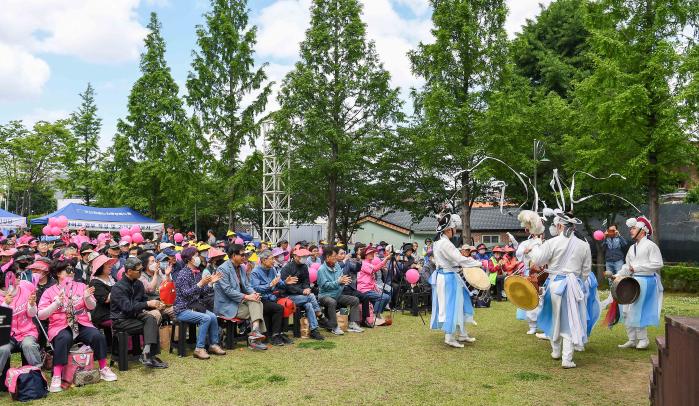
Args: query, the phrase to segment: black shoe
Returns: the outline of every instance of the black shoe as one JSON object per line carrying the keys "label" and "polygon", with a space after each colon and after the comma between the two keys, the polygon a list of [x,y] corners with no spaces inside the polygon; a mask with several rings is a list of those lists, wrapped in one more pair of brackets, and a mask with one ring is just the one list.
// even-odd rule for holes
{"label": "black shoe", "polygon": [[272,337],[270,341],[271,345],[278,346],[284,346],[285,343],[284,342],[280,335],[276,335]]}
{"label": "black shoe", "polygon": [[285,334],[283,334],[283,333],[279,335],[281,339],[282,339],[285,344],[293,344],[294,341]]}
{"label": "black shoe", "polygon": [[328,319],[324,317],[320,319],[318,319],[318,325],[319,327],[328,329]]}
{"label": "black shoe", "polygon": [[311,330],[309,335],[310,337],[311,338],[317,340],[323,340],[325,339],[323,335],[322,336],[318,328]]}
{"label": "black shoe", "polygon": [[161,360],[158,356],[153,356],[152,359],[158,363],[159,363],[165,366],[162,368],[168,368],[169,365],[165,361]]}
{"label": "black shoe", "polygon": [[162,364],[163,363],[158,362],[152,358],[148,358],[143,355],[139,358],[140,363],[149,368],[158,368],[160,369],[167,368],[167,366]]}

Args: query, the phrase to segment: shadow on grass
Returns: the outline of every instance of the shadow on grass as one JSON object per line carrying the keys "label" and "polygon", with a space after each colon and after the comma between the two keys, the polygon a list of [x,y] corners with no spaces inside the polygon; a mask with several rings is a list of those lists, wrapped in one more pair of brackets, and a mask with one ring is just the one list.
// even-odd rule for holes
{"label": "shadow on grass", "polygon": [[514,375],[514,376],[517,380],[526,381],[546,380],[550,380],[552,376],[545,374],[540,374],[532,372],[519,372]]}
{"label": "shadow on grass", "polygon": [[332,341],[326,341],[312,341],[302,342],[298,344],[297,348],[318,350],[325,349],[332,349],[336,347],[336,343]]}

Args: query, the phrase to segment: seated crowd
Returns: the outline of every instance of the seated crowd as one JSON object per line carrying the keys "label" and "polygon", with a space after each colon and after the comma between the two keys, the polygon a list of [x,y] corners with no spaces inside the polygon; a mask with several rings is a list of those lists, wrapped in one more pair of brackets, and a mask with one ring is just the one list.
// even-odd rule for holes
{"label": "seated crowd", "polygon": [[[50,392],[61,392],[63,374],[72,345],[81,343],[92,348],[102,381],[116,381],[117,376],[106,363],[110,345],[104,334],[119,331],[143,336],[140,363],[151,368],[168,368],[167,363],[160,359],[160,325],[177,321],[197,325],[195,358],[204,359],[227,354],[220,344],[219,320],[233,320],[246,322],[248,347],[253,350],[266,350],[269,345],[282,346],[294,343],[285,333],[285,306],[292,303],[306,315],[310,339],[324,340],[321,329],[336,335],[345,334],[338,322],[338,310],[348,309],[347,332],[361,333],[367,328],[388,324],[381,313],[399,306],[401,292],[407,289],[430,289],[429,280],[435,269],[430,240],[420,252],[416,243],[406,243],[397,250],[383,242],[376,245],[356,243],[350,253],[342,243],[312,245],[302,240],[291,247],[287,241],[279,241],[274,248],[271,242],[244,243],[230,230],[224,240],[217,240],[210,230],[207,242],[198,242],[193,233],[178,239],[169,225],[166,233],[152,241],[134,244],[123,239],[118,242],[111,239],[91,240],[83,228],[71,237],[35,239],[31,234],[0,236],[0,305],[13,309],[10,343],[0,346],[0,367],[6,365],[12,352],[22,352],[25,364],[42,366],[42,352],[49,344],[54,351]],[[492,276],[496,300],[502,300],[502,280],[520,267],[511,247],[495,247],[490,255],[483,244],[461,247],[462,254],[482,260],[484,269]],[[161,288],[167,283],[174,284],[175,302],[167,303],[161,296]],[[405,274],[412,268],[420,273],[420,282],[406,286]]]}

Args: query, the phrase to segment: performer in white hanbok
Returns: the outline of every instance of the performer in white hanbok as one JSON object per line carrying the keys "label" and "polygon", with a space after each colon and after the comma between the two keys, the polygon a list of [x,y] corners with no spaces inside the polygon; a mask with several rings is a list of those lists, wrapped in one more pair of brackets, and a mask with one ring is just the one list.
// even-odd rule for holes
{"label": "performer in white hanbok", "polygon": [[588,340],[588,319],[585,289],[587,279],[591,271],[591,256],[589,244],[574,235],[575,225],[581,224],[580,220],[568,216],[562,213],[557,213],[554,219],[555,230],[551,230],[558,235],[543,243],[533,243],[533,247],[525,249],[525,253],[529,255],[533,263],[537,266],[548,265],[549,283],[545,291],[542,310],[538,317],[537,324],[550,339],[552,350],[551,356],[555,359],[562,358],[562,368],[574,368],[573,355],[576,347],[581,348]]}
{"label": "performer in white hanbok", "polygon": [[433,252],[436,270],[429,279],[432,286],[432,302],[431,329],[442,329],[445,333],[445,343],[450,346],[463,349],[461,342],[474,342],[475,338],[469,336],[465,324],[469,322],[473,323],[473,308],[468,289],[460,276],[456,273],[463,267],[481,267],[481,262],[469,257],[463,256],[450,240],[461,225],[460,216],[449,213],[440,215],[437,230],[438,235],[433,245]]}
{"label": "performer in white hanbok", "polygon": [[[522,242],[517,244],[516,252],[515,254],[518,260],[523,263],[523,276],[529,277],[531,270],[531,258],[529,254],[530,249],[537,244],[541,244],[541,237],[543,237],[544,227],[540,217],[536,212],[525,210],[518,215],[518,219],[529,235],[528,239]],[[543,302],[540,298],[539,306],[532,310],[517,309],[515,317],[519,320],[526,320],[529,328],[526,334],[531,335],[536,334],[537,328],[537,317],[541,310]]]}
{"label": "performer in white hanbok", "polygon": [[634,245],[629,248],[626,258],[626,263],[615,277],[631,276],[640,283],[640,296],[634,303],[627,305],[620,305],[621,311],[621,319],[627,331],[628,341],[618,347],[623,348],[629,348],[646,349],[649,345],[647,326],[657,326],[659,322],[663,296],[663,288],[658,274],[663,266],[663,260],[658,246],[647,237],[652,235],[653,229],[649,220],[641,215],[641,217],[628,219],[626,225],[630,228],[630,234],[634,241]]}

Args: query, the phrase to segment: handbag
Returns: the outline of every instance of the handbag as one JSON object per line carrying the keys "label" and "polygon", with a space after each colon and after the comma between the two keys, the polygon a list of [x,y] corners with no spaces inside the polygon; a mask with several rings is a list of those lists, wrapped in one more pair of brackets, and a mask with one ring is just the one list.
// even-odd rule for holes
{"label": "handbag", "polygon": [[169,306],[173,305],[175,301],[176,297],[176,291],[174,282],[171,279],[162,283],[159,292],[160,300],[165,304]]}
{"label": "handbag", "polygon": [[[75,349],[71,349],[68,357],[68,361],[63,372],[63,380],[70,383],[75,383],[76,373],[83,371],[90,371],[94,369],[94,364],[93,351],[84,345],[82,348]],[[98,374],[98,381],[99,379],[99,372],[95,370]]]}
{"label": "handbag", "polygon": [[309,322],[307,317],[301,317],[299,321],[300,321],[300,330],[301,338],[309,338],[310,336],[310,327]]}
{"label": "handbag", "polygon": [[22,402],[44,398],[48,395],[48,387],[47,382],[40,369],[36,367],[27,365],[19,368],[9,368],[7,372],[5,384],[13,400],[22,401]]}
{"label": "handbag", "polygon": [[348,330],[349,319],[349,315],[337,313],[337,317],[336,315],[338,327],[339,327],[343,330],[341,331],[347,332]]}

